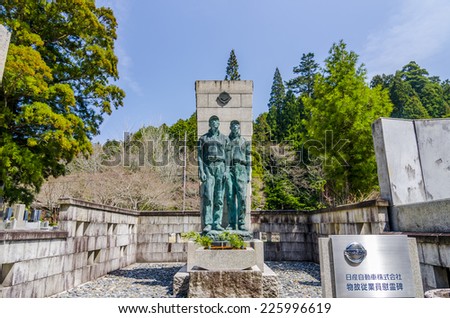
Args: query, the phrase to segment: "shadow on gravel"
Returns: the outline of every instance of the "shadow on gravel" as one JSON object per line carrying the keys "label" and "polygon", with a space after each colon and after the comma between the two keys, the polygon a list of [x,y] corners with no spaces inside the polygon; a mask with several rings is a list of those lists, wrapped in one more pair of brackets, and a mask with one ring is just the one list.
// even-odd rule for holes
{"label": "shadow on gravel", "polygon": [[113,276],[118,276],[128,278],[134,280],[133,284],[137,284],[147,286],[159,286],[164,287],[168,290],[168,294],[172,294],[173,288],[172,284],[173,276],[181,269],[182,265],[176,265],[170,266],[166,265],[161,267],[135,268],[129,268],[116,270],[107,274]]}

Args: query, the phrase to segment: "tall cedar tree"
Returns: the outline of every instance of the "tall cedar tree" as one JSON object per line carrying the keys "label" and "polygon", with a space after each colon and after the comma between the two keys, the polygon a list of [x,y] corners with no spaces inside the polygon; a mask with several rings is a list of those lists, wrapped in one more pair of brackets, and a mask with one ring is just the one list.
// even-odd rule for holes
{"label": "tall cedar tree", "polygon": [[235,54],[234,49],[232,49],[227,63],[225,80],[240,80],[240,75],[238,71],[239,65]]}
{"label": "tall cedar tree", "polygon": [[111,8],[96,7],[95,1],[87,0],[59,1],[11,0],[3,0],[0,5],[0,22],[13,32],[6,63],[3,84],[0,91],[0,182],[4,185],[0,190],[0,194],[9,202],[19,201],[29,204],[46,177],[63,175],[65,171],[65,165],[80,153],[87,155],[91,152],[90,138],[97,133],[105,113],[109,114],[123,103],[124,93],[119,87],[110,84],[110,80],[118,80],[117,59],[114,53],[117,23]]}
{"label": "tall cedar tree", "polygon": [[386,90],[382,90],[380,86],[370,89],[365,82],[365,69],[361,66],[357,67],[358,56],[354,52],[348,51],[345,42],[341,41],[333,45],[329,52],[329,56],[325,61],[325,67],[322,74],[318,74],[315,81],[313,97],[304,96],[305,113],[310,116],[304,121],[307,132],[304,141],[305,146],[312,140],[316,143],[307,151],[320,160],[326,179],[326,187],[333,198],[332,204],[340,203],[351,194],[367,193],[376,187],[377,183],[376,165],[371,132],[371,125],[377,118],[390,115],[393,107]]}
{"label": "tall cedar tree", "polygon": [[285,103],[285,99],[286,95],[285,88],[280,72],[277,67],[274,74],[273,80],[268,107],[268,111],[267,122],[271,128],[271,137],[276,140],[280,138],[284,129],[284,124],[282,116],[283,114],[283,108]]}
{"label": "tall cedar tree", "polygon": [[318,72],[319,68],[319,64],[315,62],[314,57],[314,53],[308,53],[302,55],[301,60],[299,65],[293,68],[293,73],[299,75],[292,79],[287,82],[287,88],[291,90],[297,94],[306,94],[310,97],[312,95],[314,86],[314,77]]}

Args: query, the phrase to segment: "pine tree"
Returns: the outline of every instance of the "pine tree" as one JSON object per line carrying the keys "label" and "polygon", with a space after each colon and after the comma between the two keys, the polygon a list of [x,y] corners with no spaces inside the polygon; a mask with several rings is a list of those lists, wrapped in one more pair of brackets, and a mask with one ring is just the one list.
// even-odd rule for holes
{"label": "pine tree", "polygon": [[238,71],[239,66],[238,63],[234,50],[233,48],[230,53],[230,54],[227,65],[226,72],[225,80],[240,80],[240,75]]}

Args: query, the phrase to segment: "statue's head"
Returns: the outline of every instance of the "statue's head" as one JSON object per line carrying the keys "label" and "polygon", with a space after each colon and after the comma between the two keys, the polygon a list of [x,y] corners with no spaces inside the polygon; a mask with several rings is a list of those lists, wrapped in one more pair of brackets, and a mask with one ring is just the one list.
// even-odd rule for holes
{"label": "statue's head", "polygon": [[220,123],[219,121],[219,117],[215,115],[212,115],[209,119],[209,127],[214,128],[218,128]]}
{"label": "statue's head", "polygon": [[240,122],[237,120],[232,120],[230,123],[230,131],[235,134],[239,132],[240,130]]}

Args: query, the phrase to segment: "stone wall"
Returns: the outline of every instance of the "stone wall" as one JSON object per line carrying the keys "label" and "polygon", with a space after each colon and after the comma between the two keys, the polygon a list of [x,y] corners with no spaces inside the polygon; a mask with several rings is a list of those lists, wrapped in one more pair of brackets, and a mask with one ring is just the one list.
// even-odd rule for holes
{"label": "stone wall", "polygon": [[[46,231],[40,230],[0,230],[0,297],[44,297],[58,293],[99,277],[109,272],[137,262],[187,262],[187,245],[180,234],[191,231],[200,231],[200,215],[198,211],[188,212],[139,212],[110,207],[71,199],[63,199],[61,203],[59,230]],[[280,261],[306,261],[319,262],[318,245],[318,238],[333,234],[384,234],[388,235],[403,234],[416,238],[418,247],[424,288],[428,289],[448,287],[450,263],[450,233],[415,233],[387,232],[387,201],[368,201],[362,203],[315,211],[252,211],[252,229],[256,238],[263,239],[265,260]]]}
{"label": "stone wall", "polygon": [[142,212],[140,217],[137,241],[138,241],[137,262],[185,262],[187,259],[187,244],[180,234],[192,231],[201,232],[201,226],[200,214],[198,211],[184,212]]}
{"label": "stone wall", "polygon": [[24,231],[16,230],[0,231],[0,264],[1,268],[0,285],[0,297],[44,297],[61,292],[102,276],[111,271],[127,266],[136,262],[137,232],[138,217],[139,213],[71,199],[61,200],[60,223],[60,229],[48,231]]}
{"label": "stone wall", "polygon": [[252,230],[264,243],[266,260],[308,261],[319,262],[318,243],[318,237],[342,234],[380,234],[386,229],[387,215],[387,202],[374,200],[360,203],[315,211],[304,212],[294,211],[252,211]]}
{"label": "stone wall", "polygon": [[422,279],[424,290],[443,288],[450,288],[450,233],[422,233],[406,232],[401,234],[405,234],[416,239],[418,250]]}

